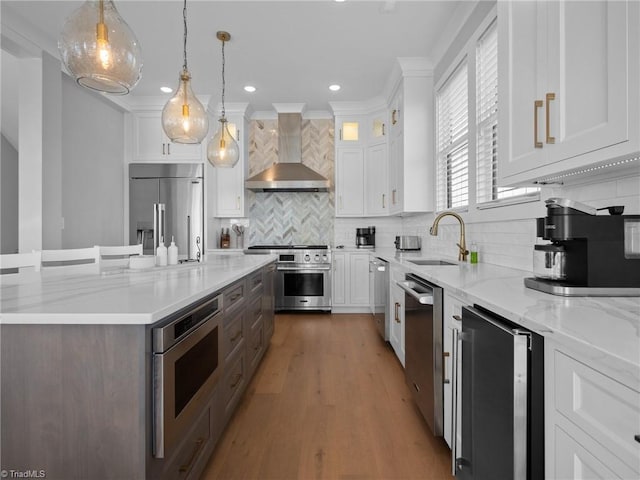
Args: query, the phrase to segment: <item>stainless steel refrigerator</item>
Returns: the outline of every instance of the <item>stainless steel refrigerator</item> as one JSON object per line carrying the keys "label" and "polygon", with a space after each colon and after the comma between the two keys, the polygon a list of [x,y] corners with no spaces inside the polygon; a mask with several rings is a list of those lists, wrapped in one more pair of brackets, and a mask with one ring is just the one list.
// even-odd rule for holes
{"label": "stainless steel refrigerator", "polygon": [[130,164],[129,169],[129,230],[130,244],[143,244],[143,253],[153,255],[162,237],[167,247],[173,237],[178,249],[179,260],[199,260],[203,254],[204,236],[204,209],[203,164],[146,164]]}

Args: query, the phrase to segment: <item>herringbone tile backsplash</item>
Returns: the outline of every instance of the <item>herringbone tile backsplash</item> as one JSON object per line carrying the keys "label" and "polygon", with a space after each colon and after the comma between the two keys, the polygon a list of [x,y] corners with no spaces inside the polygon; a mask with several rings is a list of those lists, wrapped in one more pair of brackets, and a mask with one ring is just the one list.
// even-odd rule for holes
{"label": "herringbone tile backsplash", "polygon": [[[332,120],[318,119],[303,119],[302,124],[302,163],[331,180],[331,192],[265,192],[251,193],[249,199],[249,244],[333,244],[334,198],[333,180],[334,176],[334,128]],[[249,152],[249,177],[262,171],[277,162],[278,148],[277,120],[253,120],[250,125]]]}

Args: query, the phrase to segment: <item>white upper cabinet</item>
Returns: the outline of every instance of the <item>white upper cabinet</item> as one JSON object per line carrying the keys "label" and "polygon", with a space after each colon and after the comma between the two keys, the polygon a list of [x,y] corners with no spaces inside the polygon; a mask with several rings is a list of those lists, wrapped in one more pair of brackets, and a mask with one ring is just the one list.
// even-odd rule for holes
{"label": "white upper cabinet", "polygon": [[335,173],[336,179],[335,205],[336,216],[364,216],[364,148],[355,146],[357,147],[338,147],[336,150],[336,169]]}
{"label": "white upper cabinet", "polygon": [[390,203],[389,214],[417,213],[433,211],[434,168],[433,81],[433,74],[431,68],[423,62],[415,64],[415,60],[402,59],[401,66],[403,72],[412,72],[400,79],[396,92],[390,103],[389,169],[388,174]]}
{"label": "white upper cabinet", "polygon": [[545,180],[563,172],[586,167],[612,159],[631,155],[640,150],[639,48],[640,5],[636,0],[603,2],[547,1],[498,2],[499,66],[499,174],[503,185],[513,185]]}
{"label": "white upper cabinet", "polygon": [[366,200],[365,211],[367,215],[387,215],[389,210],[388,193],[389,186],[387,173],[388,167],[388,162],[387,147],[386,143],[378,143],[367,148],[365,163],[366,161],[365,175],[365,198]]}
{"label": "white upper cabinet", "polygon": [[341,118],[336,118],[336,123],[335,127],[336,131],[335,140],[335,144],[344,146],[365,145],[366,139],[366,131],[365,127],[366,121],[366,117],[362,115],[352,115]]}
{"label": "white upper cabinet", "polygon": [[[247,192],[244,183],[248,174],[248,130],[249,126],[246,112],[249,104],[241,103],[233,103],[226,106],[226,115],[228,122],[228,129],[238,143],[239,151],[239,161],[233,168],[224,168],[214,167],[207,161],[207,172],[212,180],[208,184],[208,197],[211,204],[209,211],[211,216],[219,218],[240,218],[248,216],[247,207]],[[218,130],[220,123],[210,118],[210,132],[206,139],[207,143]]]}
{"label": "white upper cabinet", "polygon": [[162,108],[152,110],[132,111],[132,140],[133,148],[132,161],[173,161],[171,162],[184,160],[202,162],[206,148],[205,141],[200,144],[181,144],[171,142],[164,132],[161,123]]}

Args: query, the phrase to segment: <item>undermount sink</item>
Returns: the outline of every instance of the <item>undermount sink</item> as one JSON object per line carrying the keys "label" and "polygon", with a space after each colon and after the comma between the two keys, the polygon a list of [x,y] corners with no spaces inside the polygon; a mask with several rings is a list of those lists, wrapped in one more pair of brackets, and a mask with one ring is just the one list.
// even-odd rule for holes
{"label": "undermount sink", "polygon": [[418,260],[408,260],[408,262],[418,265],[450,265],[454,266],[458,264],[449,262],[440,260],[420,259],[416,259]]}

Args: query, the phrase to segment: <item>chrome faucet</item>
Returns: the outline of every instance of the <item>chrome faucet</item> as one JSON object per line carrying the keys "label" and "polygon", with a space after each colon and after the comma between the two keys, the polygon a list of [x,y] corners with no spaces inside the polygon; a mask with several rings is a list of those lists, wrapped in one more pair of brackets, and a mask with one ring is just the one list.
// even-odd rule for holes
{"label": "chrome faucet", "polygon": [[429,231],[432,236],[436,236],[438,232],[438,226],[439,222],[443,217],[448,216],[453,216],[459,221],[460,225],[460,237],[459,242],[457,245],[459,249],[458,260],[461,261],[466,261],[467,256],[470,252],[466,249],[465,238],[465,226],[463,220],[461,216],[454,212],[447,211],[441,213],[435,218],[432,226]]}

